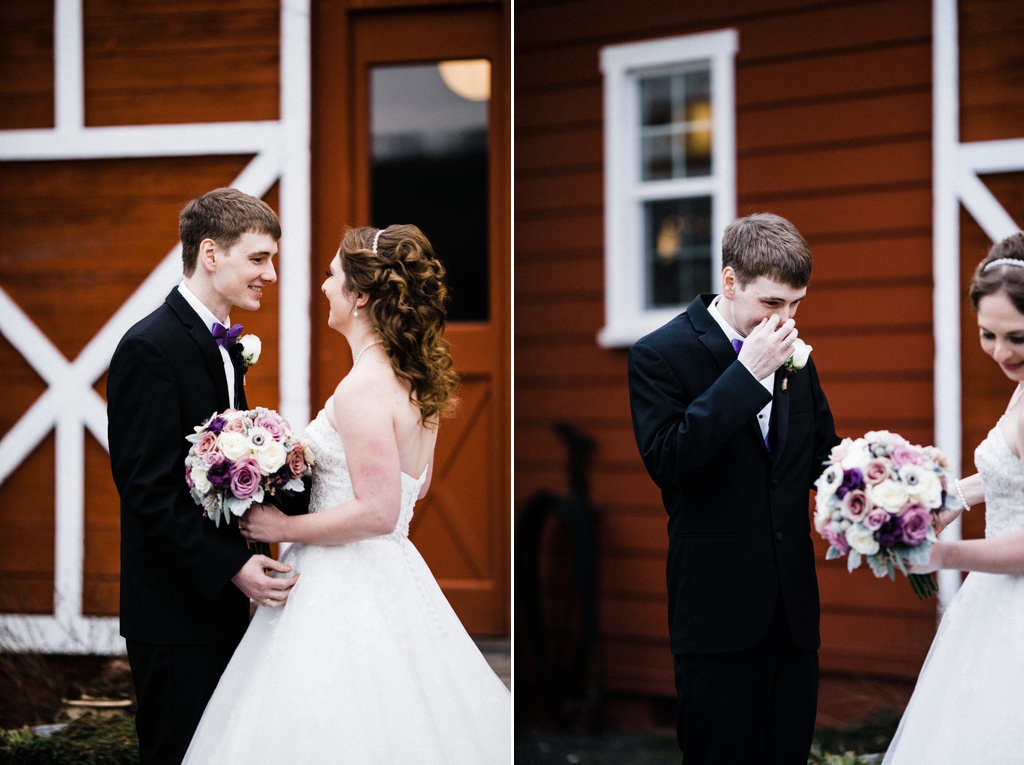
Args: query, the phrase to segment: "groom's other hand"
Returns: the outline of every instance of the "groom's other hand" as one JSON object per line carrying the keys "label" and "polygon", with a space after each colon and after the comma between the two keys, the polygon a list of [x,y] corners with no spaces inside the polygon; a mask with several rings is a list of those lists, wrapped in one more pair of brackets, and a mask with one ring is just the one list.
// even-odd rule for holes
{"label": "groom's other hand", "polygon": [[744,340],[737,359],[750,371],[754,378],[760,380],[774,373],[792,354],[792,347],[798,335],[794,319],[789,319],[780,323],[780,317],[774,314],[761,321]]}
{"label": "groom's other hand", "polygon": [[263,555],[253,555],[232,579],[233,584],[252,600],[264,606],[277,606],[285,603],[293,587],[299,578],[298,574],[291,577],[279,577],[271,576],[271,572],[286,574],[292,570],[291,566]]}

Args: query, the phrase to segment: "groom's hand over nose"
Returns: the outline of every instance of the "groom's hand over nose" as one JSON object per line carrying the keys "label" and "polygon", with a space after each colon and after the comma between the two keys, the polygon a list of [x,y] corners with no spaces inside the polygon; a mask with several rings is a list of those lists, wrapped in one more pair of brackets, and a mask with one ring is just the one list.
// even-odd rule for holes
{"label": "groom's hand over nose", "polygon": [[773,373],[792,355],[792,346],[798,335],[793,318],[780,323],[780,318],[773,314],[755,327],[745,339],[738,355],[738,361],[744,365],[756,379],[761,380]]}

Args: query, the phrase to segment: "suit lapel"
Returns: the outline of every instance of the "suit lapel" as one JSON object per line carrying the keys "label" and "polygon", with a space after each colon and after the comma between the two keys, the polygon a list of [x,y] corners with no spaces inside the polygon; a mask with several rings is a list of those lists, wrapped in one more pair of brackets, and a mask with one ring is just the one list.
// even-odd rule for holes
{"label": "suit lapel", "polygon": [[699,295],[692,302],[687,311],[690,320],[700,337],[700,341],[707,349],[714,359],[720,370],[724,371],[729,366],[736,361],[736,353],[724,332],[709,312],[707,307],[715,297],[714,295]]}
{"label": "suit lapel", "polygon": [[[700,340],[713,357],[720,370],[724,372],[727,367],[736,362],[737,354],[731,343],[718,323],[707,309],[716,296],[712,295],[699,295],[692,302],[686,311],[695,329],[700,336]],[[763,446],[764,442],[758,422],[754,419],[747,425],[751,432]]]}
{"label": "suit lapel", "polygon": [[210,331],[176,288],[168,295],[166,301],[182,322],[188,329],[188,334],[197,347],[206,368],[214,382],[218,395],[218,412],[230,407],[227,379],[223,363],[223,359]]}

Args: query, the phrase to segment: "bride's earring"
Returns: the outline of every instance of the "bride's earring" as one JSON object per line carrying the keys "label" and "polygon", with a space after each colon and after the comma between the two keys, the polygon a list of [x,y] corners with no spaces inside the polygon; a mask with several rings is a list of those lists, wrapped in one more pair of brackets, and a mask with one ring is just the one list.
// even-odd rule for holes
{"label": "bride's earring", "polygon": [[353,311],[353,315],[354,317],[358,317],[359,313],[358,314],[358,309],[354,309]]}

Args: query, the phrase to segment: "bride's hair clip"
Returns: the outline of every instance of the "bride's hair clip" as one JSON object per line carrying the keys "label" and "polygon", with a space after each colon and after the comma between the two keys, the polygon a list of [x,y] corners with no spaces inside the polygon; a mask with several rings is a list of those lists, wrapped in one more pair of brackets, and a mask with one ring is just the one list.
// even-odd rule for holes
{"label": "bride's hair clip", "polygon": [[[378,229],[374,237],[372,247],[372,253],[377,255],[378,249],[378,241],[383,229]],[[1024,265],[1023,261],[1020,265]]]}
{"label": "bride's hair clip", "polygon": [[1024,260],[1013,258],[999,258],[984,265],[982,272],[988,272],[991,268],[1004,265],[1007,266],[1019,267],[1024,268]]}

